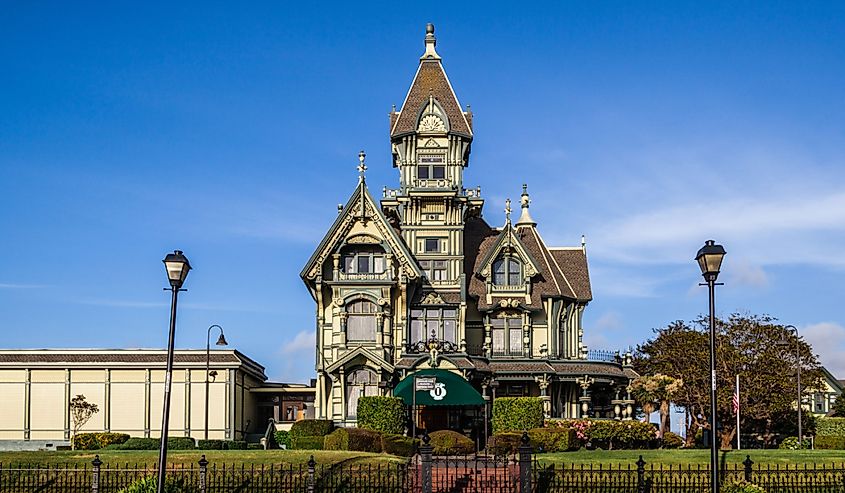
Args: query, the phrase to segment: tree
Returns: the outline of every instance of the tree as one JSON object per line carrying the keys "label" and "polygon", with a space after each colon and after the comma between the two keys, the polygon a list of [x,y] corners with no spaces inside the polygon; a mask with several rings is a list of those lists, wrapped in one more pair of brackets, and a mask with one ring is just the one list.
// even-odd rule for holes
{"label": "tree", "polygon": [[80,394],[71,399],[69,406],[72,423],[72,448],[75,449],[75,438],[79,430],[89,421],[91,417],[99,411],[97,404],[87,402],[85,395]]}
{"label": "tree", "polygon": [[843,394],[838,395],[832,407],[832,415],[835,417],[845,417],[845,393],[841,393]]}
{"label": "tree", "polygon": [[[741,385],[740,402],[742,431],[753,431],[769,442],[774,439],[779,423],[786,423],[794,411],[796,383],[793,379],[797,365],[795,349],[797,341],[799,350],[803,385],[807,388],[819,387],[821,380],[819,366],[810,346],[768,316],[732,314],[727,320],[716,319],[717,408],[718,432],[722,448],[730,448],[737,431],[732,405],[735,377],[739,374]],[[689,323],[677,321],[664,328],[655,330],[656,337],[637,347],[635,370],[642,375],[667,375],[685,381],[672,401],[686,408],[690,419],[687,432],[687,441],[689,446],[698,429],[709,428],[710,398],[708,319],[702,317]]]}
{"label": "tree", "polygon": [[656,409],[660,411],[660,424],[658,438],[662,438],[669,425],[670,403],[675,399],[683,385],[683,380],[658,373],[652,376],[647,375],[636,378],[630,385],[630,390],[635,399],[641,406],[647,417]]}

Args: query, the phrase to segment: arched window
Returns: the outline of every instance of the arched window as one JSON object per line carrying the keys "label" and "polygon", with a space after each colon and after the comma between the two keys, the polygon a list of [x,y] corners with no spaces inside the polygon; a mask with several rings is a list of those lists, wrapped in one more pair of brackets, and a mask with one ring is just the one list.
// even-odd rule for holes
{"label": "arched window", "polygon": [[347,341],[370,342],[375,341],[377,329],[377,320],[376,315],[379,311],[376,304],[366,300],[358,300],[347,305]]}
{"label": "arched window", "polygon": [[378,376],[372,369],[362,368],[351,372],[347,374],[346,390],[347,404],[347,417],[354,419],[357,417],[357,411],[358,399],[363,396],[374,396],[378,395]]}
{"label": "arched window", "polygon": [[517,313],[505,312],[501,312],[491,319],[493,350],[493,356],[519,356],[523,355],[523,336],[522,317]]}
{"label": "arched window", "polygon": [[493,284],[498,285],[506,285],[515,286],[522,285],[521,264],[517,259],[510,257],[504,257],[496,260],[493,264]]}

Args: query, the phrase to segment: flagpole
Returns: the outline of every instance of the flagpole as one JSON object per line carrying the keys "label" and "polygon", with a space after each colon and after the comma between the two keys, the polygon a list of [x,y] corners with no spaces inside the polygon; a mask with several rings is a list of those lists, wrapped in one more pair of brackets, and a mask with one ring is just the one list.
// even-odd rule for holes
{"label": "flagpole", "polygon": [[736,412],[736,419],[737,441],[737,450],[741,450],[741,446],[740,437],[741,436],[740,429],[740,394],[740,389],[739,376],[737,373],[736,378],[736,397],[737,401]]}

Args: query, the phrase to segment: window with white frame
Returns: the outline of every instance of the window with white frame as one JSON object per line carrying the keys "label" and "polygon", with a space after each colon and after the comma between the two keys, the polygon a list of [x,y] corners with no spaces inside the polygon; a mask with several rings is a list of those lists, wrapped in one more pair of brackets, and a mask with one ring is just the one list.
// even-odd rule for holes
{"label": "window with white frame", "polygon": [[375,341],[377,329],[377,314],[379,311],[376,304],[366,300],[358,300],[347,305],[347,341],[370,342]]}
{"label": "window with white frame", "polygon": [[443,281],[447,280],[447,268],[448,262],[445,260],[420,260],[420,266],[426,278],[432,281]]}
{"label": "window with white frame", "polygon": [[508,314],[491,320],[493,351],[494,355],[506,356],[509,355],[522,355],[523,351],[522,317],[517,314]]}
{"label": "window with white frame", "polygon": [[446,174],[445,157],[441,154],[422,154],[418,156],[417,177],[419,179],[444,179]]}
{"label": "window with white frame", "polygon": [[451,308],[413,308],[411,312],[409,343],[414,343],[427,340],[434,334],[439,340],[448,341],[453,343],[457,343],[457,309]]}
{"label": "window with white frame", "polygon": [[372,247],[360,247],[350,251],[345,252],[342,256],[342,264],[343,272],[349,274],[382,274],[385,270],[385,258],[384,251],[378,247],[370,246]]}
{"label": "window with white frame", "polygon": [[518,286],[523,284],[522,279],[522,266],[518,259],[511,257],[503,257],[496,260],[493,264],[493,285],[500,285]]}

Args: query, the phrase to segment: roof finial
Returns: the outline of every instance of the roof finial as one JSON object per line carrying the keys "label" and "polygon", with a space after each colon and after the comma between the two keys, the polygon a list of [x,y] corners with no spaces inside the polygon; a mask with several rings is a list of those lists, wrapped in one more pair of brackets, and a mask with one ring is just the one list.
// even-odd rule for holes
{"label": "roof finial", "polygon": [[521,198],[521,207],[522,209],[520,217],[516,223],[517,227],[524,226],[534,226],[537,224],[530,215],[529,210],[530,199],[527,190],[527,184],[523,184],[523,188]]}
{"label": "roof finial", "polygon": [[582,250],[586,251],[586,239],[584,234],[582,234],[581,237],[581,244]]}
{"label": "roof finial", "polygon": [[425,52],[421,58],[424,59],[430,58],[433,59],[440,59],[439,55],[435,52],[436,40],[434,33],[435,29],[433,23],[429,23],[426,25],[425,48]]}
{"label": "roof finial", "polygon": [[510,198],[507,198],[505,202],[506,206],[505,208],[506,220],[506,225],[509,225],[511,221],[510,216],[511,212],[511,202]]}
{"label": "roof finial", "polygon": [[357,167],[359,174],[359,182],[365,182],[365,174],[367,167],[365,163],[365,159],[366,155],[362,149],[358,155],[359,160],[359,164]]}

